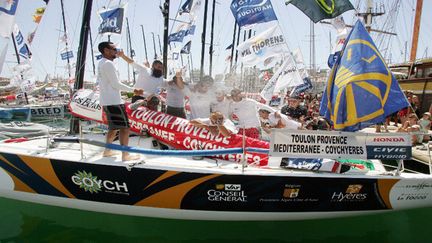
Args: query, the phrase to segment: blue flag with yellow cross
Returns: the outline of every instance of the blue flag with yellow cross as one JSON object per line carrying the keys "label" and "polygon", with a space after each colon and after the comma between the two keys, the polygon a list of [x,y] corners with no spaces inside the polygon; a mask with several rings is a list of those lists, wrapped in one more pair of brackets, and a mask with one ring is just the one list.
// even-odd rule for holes
{"label": "blue flag with yellow cross", "polygon": [[409,104],[398,83],[398,82],[392,74],[367,31],[359,19],[347,38],[341,55],[333,67],[329,76],[327,85],[324,91],[320,108],[320,114],[329,120],[332,124],[335,130],[352,131],[356,131],[375,124],[385,121],[386,117],[404,108],[409,106]]}

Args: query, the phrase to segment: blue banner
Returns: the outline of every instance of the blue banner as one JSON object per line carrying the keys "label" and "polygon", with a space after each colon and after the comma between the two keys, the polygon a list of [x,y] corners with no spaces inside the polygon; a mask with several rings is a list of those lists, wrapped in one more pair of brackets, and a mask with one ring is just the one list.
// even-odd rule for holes
{"label": "blue banner", "polygon": [[233,14],[239,26],[244,26],[254,24],[267,22],[277,20],[273,7],[270,0],[233,0],[230,7]]}
{"label": "blue banner", "polygon": [[397,81],[389,69],[370,36],[361,22],[357,21],[351,32],[348,36],[346,40],[340,56],[336,61],[331,71],[327,85],[323,95],[320,110],[320,114],[330,120],[336,130],[355,131],[360,130],[366,127],[385,121],[386,117],[404,108],[410,106]]}
{"label": "blue banner", "polygon": [[62,60],[65,60],[73,58],[73,53],[72,51],[68,51],[68,52],[61,53],[61,56]]}
{"label": "blue banner", "polygon": [[99,33],[101,34],[106,33],[110,33],[121,34],[123,21],[124,13],[124,8],[116,8],[114,9],[113,9],[102,12],[99,13],[102,20],[102,22],[99,27]]}
{"label": "blue banner", "polygon": [[193,25],[188,28],[184,30],[181,30],[175,33],[170,34],[168,38],[168,43],[175,42],[183,42],[184,38],[185,37],[189,35],[194,35],[195,30],[196,26],[197,25]]}

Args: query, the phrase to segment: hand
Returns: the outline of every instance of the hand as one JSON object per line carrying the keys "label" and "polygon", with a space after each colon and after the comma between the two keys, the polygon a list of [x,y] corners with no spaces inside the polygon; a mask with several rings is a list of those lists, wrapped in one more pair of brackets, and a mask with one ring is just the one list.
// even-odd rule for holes
{"label": "hand", "polygon": [[147,59],[144,63],[144,66],[148,68],[150,68],[150,64]]}
{"label": "hand", "polygon": [[137,96],[142,96],[143,94],[143,89],[134,89],[134,95]]}
{"label": "hand", "polygon": [[181,78],[182,76],[182,70],[180,69],[181,70],[177,70],[175,75],[177,78]]}
{"label": "hand", "polygon": [[117,56],[120,57],[124,57],[125,55],[123,49],[119,49],[121,50],[117,51]]}

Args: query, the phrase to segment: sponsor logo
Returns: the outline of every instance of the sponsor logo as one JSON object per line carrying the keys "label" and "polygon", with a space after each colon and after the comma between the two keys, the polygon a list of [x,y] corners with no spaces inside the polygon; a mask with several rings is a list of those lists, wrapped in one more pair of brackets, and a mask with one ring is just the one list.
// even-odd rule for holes
{"label": "sponsor logo", "polygon": [[283,193],[283,197],[286,198],[297,198],[299,194],[300,190],[300,185],[285,185],[284,191]]}
{"label": "sponsor logo", "polygon": [[86,108],[101,110],[102,108],[99,103],[99,100],[85,97],[82,97],[77,93],[73,96],[72,101],[72,102],[76,103],[76,104]]}
{"label": "sponsor logo", "polygon": [[331,198],[332,201],[339,202],[358,202],[366,200],[367,196],[367,193],[361,193],[361,191],[363,187],[363,185],[359,184],[351,184],[353,185],[349,185],[345,191],[345,193],[341,192],[333,192],[333,194]]}
{"label": "sponsor logo", "polygon": [[247,202],[247,197],[245,193],[241,188],[241,184],[216,184],[214,189],[209,190],[207,191],[208,199],[209,201],[226,202]]}
{"label": "sponsor logo", "polygon": [[409,185],[401,186],[397,186],[403,188],[412,189],[416,191],[422,190],[426,188],[432,188],[432,184],[431,184],[425,182],[421,182],[421,183]]}
{"label": "sponsor logo", "polygon": [[405,142],[405,139],[402,137],[375,137],[373,140],[373,142]]}
{"label": "sponsor logo", "polygon": [[426,200],[429,194],[430,193],[403,193],[397,197],[397,200],[409,201],[416,200]]}
{"label": "sponsor logo", "polygon": [[84,171],[79,171],[74,174],[71,178],[72,182],[81,188],[86,192],[90,192],[91,194],[100,192],[103,190],[104,192],[122,194],[129,194],[127,184],[124,182],[120,182],[108,180],[104,180],[98,179],[98,177],[94,175],[90,172],[88,172]]}

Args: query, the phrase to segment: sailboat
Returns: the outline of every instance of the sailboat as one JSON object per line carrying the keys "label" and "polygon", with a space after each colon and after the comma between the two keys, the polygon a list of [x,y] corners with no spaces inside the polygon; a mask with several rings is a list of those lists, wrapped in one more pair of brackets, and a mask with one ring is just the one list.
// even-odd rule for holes
{"label": "sailboat", "polygon": [[[189,136],[184,139],[192,138],[193,133],[202,140],[196,140],[196,145],[210,137],[207,131],[194,129],[183,121],[169,116],[139,108],[134,114],[137,119],[146,119],[147,124],[142,121],[140,134],[144,124],[165,127],[158,130],[150,128],[148,133],[153,136],[137,136],[130,139],[130,147],[104,143],[104,137],[93,134],[82,134],[76,126],[78,137],[45,137],[9,143],[1,142],[0,151],[0,197],[32,203],[114,214],[189,220],[255,221],[281,221],[341,217],[432,206],[432,175],[405,173],[402,160],[394,171],[387,171],[378,160],[367,161],[368,168],[349,163],[349,170],[342,173],[327,173],[300,169],[285,169],[280,167],[281,155],[291,145],[284,143],[286,137],[306,139],[302,142],[296,139],[299,148],[314,151],[316,145],[304,147],[303,142],[320,137],[322,146],[328,143],[350,144],[342,149],[359,144],[355,151],[366,151],[368,147],[355,140],[356,135],[337,132],[314,135],[306,132],[297,135],[287,130],[274,131],[270,152],[271,157],[264,163],[254,163],[254,157],[249,161],[247,153],[268,154],[269,149],[247,148],[247,138],[238,134],[244,142],[236,148],[213,148],[200,151],[190,150],[157,150],[153,141],[156,135],[174,144],[179,142],[167,128],[184,128],[177,134]],[[374,146],[373,151],[380,156],[399,154],[405,157],[407,136],[396,135],[382,138],[370,136],[370,141]],[[84,10],[79,62],[85,62],[87,34],[92,1],[86,0]],[[104,148],[145,154],[140,161],[121,162],[119,157],[101,157]],[[196,160],[196,156],[215,156],[222,154],[234,155],[241,162],[215,157],[210,157]],[[101,108],[97,104],[87,101],[80,104],[87,106],[88,113]],[[83,71],[77,69],[76,88],[80,88]],[[334,144],[326,155],[336,154],[340,149]],[[222,138],[213,137],[213,140],[230,141],[239,137]],[[338,161],[335,165],[341,170],[342,162]],[[265,161],[258,156],[258,162]],[[85,66],[77,64],[77,68]],[[318,152],[316,156],[323,156]]]}

